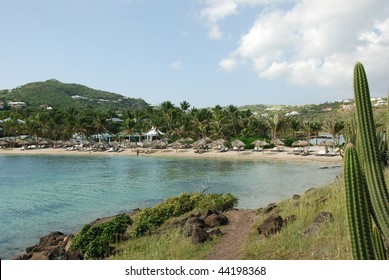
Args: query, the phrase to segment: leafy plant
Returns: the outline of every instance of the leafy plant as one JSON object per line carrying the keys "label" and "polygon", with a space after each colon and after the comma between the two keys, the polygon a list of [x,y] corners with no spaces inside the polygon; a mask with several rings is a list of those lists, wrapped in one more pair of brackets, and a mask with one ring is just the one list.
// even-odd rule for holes
{"label": "leafy plant", "polygon": [[[377,259],[386,257],[383,244],[383,239],[388,239],[389,235],[389,193],[384,179],[382,163],[379,157],[377,140],[376,135],[368,84],[366,74],[362,64],[358,62],[355,66],[354,71],[354,89],[356,105],[356,122],[357,128],[356,139],[357,149],[351,143],[346,146],[344,171],[345,173],[346,197],[349,226],[352,242],[354,259]],[[376,225],[378,230],[374,229]]]}
{"label": "leafy plant", "polygon": [[132,219],[125,214],[120,214],[110,221],[100,224],[93,226],[89,224],[85,225],[81,230],[75,237],[72,243],[72,250],[79,250],[81,254],[83,254],[86,259],[102,259],[108,256],[113,252],[113,248],[110,244],[118,241],[122,239],[125,232],[126,232],[128,225],[132,224]]}
{"label": "leafy plant", "polygon": [[134,228],[132,232],[132,237],[138,237],[150,233],[162,225],[167,220],[172,217],[177,217],[196,209],[202,210],[211,209],[217,211],[225,211],[234,207],[237,203],[238,199],[229,193],[225,194],[213,194],[189,193],[191,194],[183,193],[176,197],[172,197],[167,199],[151,208],[146,208],[140,211],[135,218],[134,223]]}

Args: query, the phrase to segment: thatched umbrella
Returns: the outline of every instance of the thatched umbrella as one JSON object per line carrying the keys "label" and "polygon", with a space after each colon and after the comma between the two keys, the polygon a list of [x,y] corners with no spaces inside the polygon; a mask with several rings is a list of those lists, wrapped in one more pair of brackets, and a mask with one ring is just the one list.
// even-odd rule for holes
{"label": "thatched umbrella", "polygon": [[276,145],[278,151],[280,151],[282,150],[278,147],[281,146],[285,146],[285,143],[279,139],[277,139],[273,141],[273,144]]}
{"label": "thatched umbrella", "polygon": [[8,142],[1,140],[0,142],[0,146],[2,146],[3,147],[8,145]]}
{"label": "thatched umbrella", "polygon": [[146,139],[141,142],[142,143],[142,147],[143,147],[147,149],[152,146],[152,142],[149,140]]}
{"label": "thatched umbrella", "polygon": [[293,147],[302,147],[309,146],[309,142],[304,140],[299,140],[293,143],[292,144]]}
{"label": "thatched umbrella", "polygon": [[[267,146],[271,145],[267,142],[262,140],[256,140],[254,141],[250,144],[255,145],[253,146],[257,148],[259,147],[264,148],[262,147]],[[263,148],[262,151],[263,153]]]}
{"label": "thatched umbrella", "polygon": [[274,144],[277,146],[283,146],[286,144],[284,142],[279,139],[277,139],[273,141],[273,145]]}
{"label": "thatched umbrella", "polygon": [[135,142],[133,142],[129,141],[126,145],[127,148],[128,146],[131,150],[138,147],[138,144]]}
{"label": "thatched umbrella", "polygon": [[243,147],[245,147],[245,145],[241,140],[237,139],[235,141],[234,139],[231,143],[232,148],[233,146],[233,150],[237,150],[238,151],[238,155],[240,150]]}
{"label": "thatched umbrella", "polygon": [[225,147],[226,140],[222,139],[218,139],[214,141],[209,145],[213,148],[215,148],[215,146],[218,150],[221,149],[224,145]]}
{"label": "thatched umbrella", "polygon": [[153,140],[151,143],[151,147],[155,149],[161,149],[166,148],[167,144],[164,142],[160,140]]}
{"label": "thatched umbrella", "polygon": [[195,141],[192,145],[193,147],[199,149],[199,148],[203,148],[205,147],[207,143],[204,139],[202,139]]}
{"label": "thatched umbrella", "polygon": [[334,150],[335,146],[335,143],[333,141],[329,141],[325,140],[323,141],[318,145],[321,146],[325,146],[325,151],[327,154],[328,150],[328,147],[331,146],[332,146]]}
{"label": "thatched umbrella", "polygon": [[176,153],[179,148],[180,150],[183,146],[184,144],[180,141],[178,140],[174,142],[171,144],[171,147],[174,149],[176,149]]}

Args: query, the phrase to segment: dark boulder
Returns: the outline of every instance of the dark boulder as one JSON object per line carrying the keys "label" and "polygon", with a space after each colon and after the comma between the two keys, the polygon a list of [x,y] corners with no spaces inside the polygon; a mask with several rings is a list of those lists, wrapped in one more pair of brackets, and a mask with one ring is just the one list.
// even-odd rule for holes
{"label": "dark boulder", "polygon": [[282,217],[277,215],[271,215],[261,224],[257,227],[259,234],[264,234],[267,238],[281,230],[284,224],[284,221]]}
{"label": "dark boulder", "polygon": [[225,215],[221,214],[212,214],[208,216],[207,216],[204,221],[205,221],[205,225],[210,228],[226,225],[228,224],[228,219]]}
{"label": "dark boulder", "polygon": [[261,213],[265,214],[269,213],[274,210],[275,207],[276,209],[277,205],[276,203],[271,203],[266,207],[261,209]]}
{"label": "dark boulder", "polygon": [[192,227],[191,233],[192,243],[195,244],[203,243],[210,239],[210,234],[206,232],[206,230],[202,227],[200,225],[194,224]]}
{"label": "dark boulder", "polygon": [[311,236],[319,232],[323,225],[333,219],[333,217],[332,213],[328,212],[320,212],[314,220],[314,222],[306,228],[302,232],[304,236]]}

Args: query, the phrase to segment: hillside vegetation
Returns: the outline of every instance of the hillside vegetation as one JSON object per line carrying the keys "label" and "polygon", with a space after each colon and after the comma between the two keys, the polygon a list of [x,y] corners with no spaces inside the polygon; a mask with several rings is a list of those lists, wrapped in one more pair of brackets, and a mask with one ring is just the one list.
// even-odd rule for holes
{"label": "hillside vegetation", "polygon": [[109,108],[120,109],[145,108],[148,104],[142,99],[130,98],[114,93],[94,89],[81,85],[72,83],[68,84],[53,79],[42,82],[34,82],[9,90],[0,90],[0,100],[4,100],[6,102],[16,101],[25,102],[28,108],[36,108],[45,105],[55,108],[78,107],[85,107],[90,106],[96,108],[111,109]]}

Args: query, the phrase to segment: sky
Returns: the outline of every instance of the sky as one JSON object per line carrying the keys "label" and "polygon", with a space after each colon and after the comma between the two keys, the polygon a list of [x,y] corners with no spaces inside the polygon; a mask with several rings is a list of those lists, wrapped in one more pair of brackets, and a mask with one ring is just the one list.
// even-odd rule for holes
{"label": "sky", "polygon": [[358,60],[364,65],[369,82],[371,96],[387,97],[389,86],[389,1],[385,0],[171,0],[0,0],[1,13],[0,22],[0,89],[11,89],[26,83],[56,79],[62,82],[82,84],[92,88],[118,93],[129,97],[142,98],[150,104],[158,104],[164,101],[170,101],[177,106],[185,100],[193,107],[201,108],[222,105],[282,104],[289,105],[315,104],[353,98],[353,67]]}

